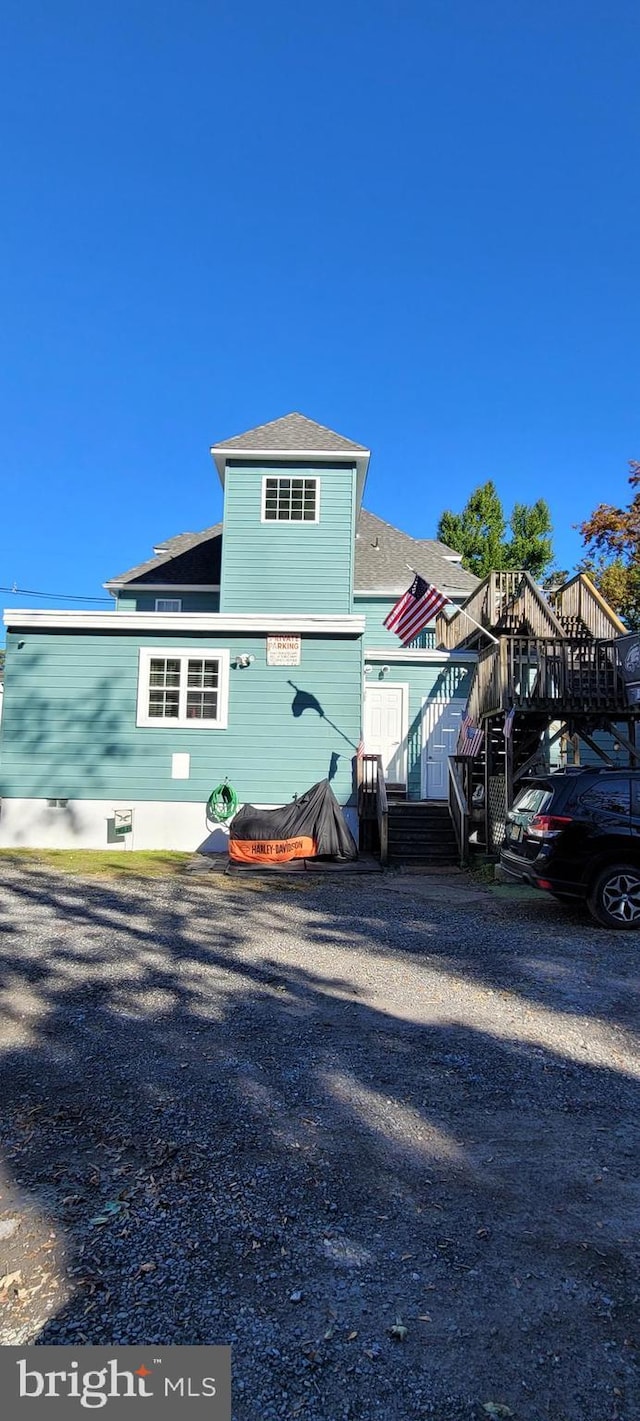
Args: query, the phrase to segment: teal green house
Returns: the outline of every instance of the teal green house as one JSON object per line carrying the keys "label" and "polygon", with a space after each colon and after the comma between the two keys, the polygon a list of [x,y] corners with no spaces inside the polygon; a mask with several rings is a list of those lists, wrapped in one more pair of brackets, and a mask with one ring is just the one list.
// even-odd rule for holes
{"label": "teal green house", "polygon": [[106,847],[129,825],[134,848],[224,849],[227,832],[206,818],[210,791],[226,778],[242,802],[273,806],[286,802],[327,776],[353,830],[357,832],[355,777],[357,744],[382,757],[388,781],[412,799],[443,800],[447,793],[447,756],[454,749],[476,654],[438,649],[429,628],[406,650],[383,626],[384,618],[417,571],[455,603],[463,602],[476,583],[455,552],[437,541],[412,538],[361,507],[370,456],[369,449],[295,413],[212,446],[211,454],[225,494],[223,522],[198,533],[181,534],[156,547],[151,558],[105,583],[115,600],[112,611],[8,611],[4,705],[0,735],[0,846]]}

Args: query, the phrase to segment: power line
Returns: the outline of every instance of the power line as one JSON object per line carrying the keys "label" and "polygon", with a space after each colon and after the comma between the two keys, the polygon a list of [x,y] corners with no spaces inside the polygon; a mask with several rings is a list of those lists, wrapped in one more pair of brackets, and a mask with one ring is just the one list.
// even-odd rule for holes
{"label": "power line", "polygon": [[0,592],[9,593],[13,595],[17,595],[40,598],[50,600],[83,602],[107,604],[111,604],[113,600],[110,596],[104,598],[70,594],[54,594],[29,590],[21,588],[14,584],[10,587],[0,586]]}

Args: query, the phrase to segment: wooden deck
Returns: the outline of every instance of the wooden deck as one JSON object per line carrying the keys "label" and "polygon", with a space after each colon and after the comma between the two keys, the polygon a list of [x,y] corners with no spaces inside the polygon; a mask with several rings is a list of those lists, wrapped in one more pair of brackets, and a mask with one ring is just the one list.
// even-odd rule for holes
{"label": "wooden deck", "polygon": [[514,636],[502,636],[498,646],[493,645],[480,652],[469,702],[469,714],[475,722],[511,709],[521,712],[545,712],[552,716],[572,714],[629,714],[623,683],[618,672],[613,642]]}

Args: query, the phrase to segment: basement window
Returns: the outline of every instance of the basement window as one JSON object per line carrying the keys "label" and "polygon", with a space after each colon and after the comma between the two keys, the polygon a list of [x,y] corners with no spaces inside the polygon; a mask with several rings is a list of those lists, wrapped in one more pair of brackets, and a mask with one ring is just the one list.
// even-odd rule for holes
{"label": "basement window", "polygon": [[295,477],[272,477],[266,476],[263,480],[262,507],[262,521],[303,522],[317,523],[319,519],[319,479],[314,477],[309,478]]}
{"label": "basement window", "polygon": [[194,647],[187,649],[161,648],[140,648],[139,667],[136,725],[145,727],[200,728],[226,728],[228,719],[229,650]]}

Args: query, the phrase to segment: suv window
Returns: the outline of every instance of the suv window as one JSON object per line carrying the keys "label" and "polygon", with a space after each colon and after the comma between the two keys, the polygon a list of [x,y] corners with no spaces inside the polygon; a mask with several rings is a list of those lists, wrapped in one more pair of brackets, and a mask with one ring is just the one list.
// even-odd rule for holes
{"label": "suv window", "polygon": [[536,814],[542,812],[550,804],[552,797],[552,792],[549,788],[541,786],[531,786],[519,792],[513,807],[516,811]]}
{"label": "suv window", "polygon": [[602,813],[628,816],[630,812],[630,781],[627,777],[603,775],[603,777],[589,787],[579,799],[580,806],[590,814],[596,815]]}

